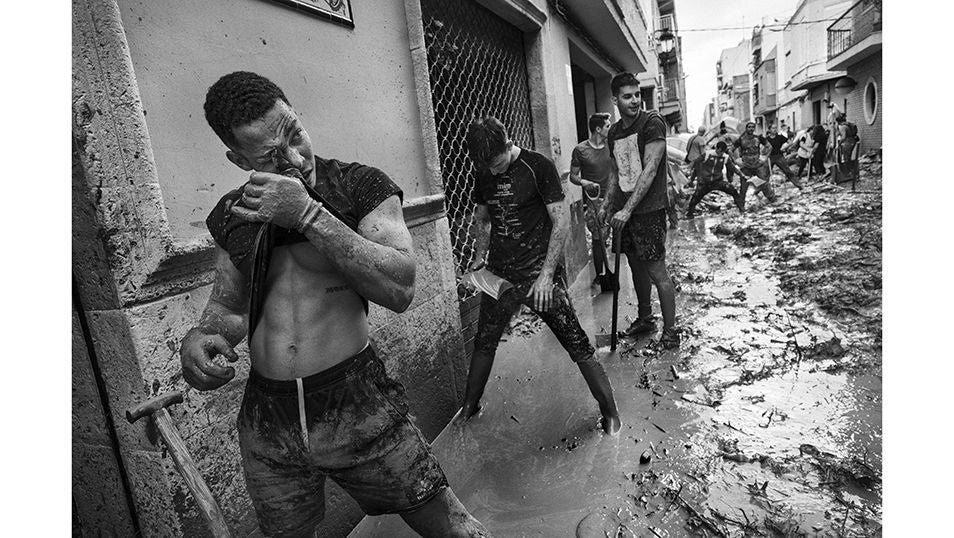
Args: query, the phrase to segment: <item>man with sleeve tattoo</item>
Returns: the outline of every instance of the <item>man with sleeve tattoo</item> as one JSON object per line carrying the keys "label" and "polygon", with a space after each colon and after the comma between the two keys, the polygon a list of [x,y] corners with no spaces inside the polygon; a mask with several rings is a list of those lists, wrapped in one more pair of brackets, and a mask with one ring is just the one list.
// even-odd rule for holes
{"label": "man with sleeve tattoo", "polygon": [[314,156],[310,139],[283,92],[268,79],[250,72],[234,72],[219,79],[208,91],[205,104],[206,121],[228,148],[227,159],[250,174],[248,183],[224,195],[205,221],[217,245],[216,275],[212,294],[197,326],[182,339],[180,354],[185,381],[199,390],[216,389],[234,378],[235,370],[212,361],[219,353],[232,363],[239,359],[233,349],[248,333],[251,367],[238,422],[238,434],[247,487],[265,536],[311,536],[324,516],[324,487],[327,476],[344,488],[368,515],[397,513],[422,536],[489,536],[449,489],[442,469],[409,416],[404,387],[387,376],[382,362],[368,343],[368,300],[397,312],[406,310],[414,295],[415,263],[410,235],[403,220],[400,188],[377,168]]}
{"label": "man with sleeve tattoo", "polygon": [[660,302],[664,326],[659,342],[666,349],[679,347],[679,335],[675,326],[675,291],[665,262],[666,212],[668,204],[666,157],[666,124],[658,112],[641,110],[639,82],[632,73],[624,72],[614,76],[611,82],[612,99],[621,117],[610,129],[608,142],[614,161],[614,172],[610,177],[609,192],[601,211],[604,220],[608,218],[621,243],[620,248],[626,254],[632,273],[634,285],[638,300],[638,317],[622,335],[631,336],[656,330],[652,316],[651,286],[655,285]]}
{"label": "man with sleeve tattoo", "polygon": [[563,248],[569,229],[569,207],[554,163],[543,155],[514,145],[501,121],[488,116],[474,121],[468,128],[467,144],[470,155],[478,170],[473,196],[477,206],[477,245],[472,270],[480,269],[485,262],[489,271],[514,285],[496,299],[486,294],[482,296],[464,403],[460,415],[463,422],[479,412],[481,397],[490,374],[499,341],[509,321],[522,304],[527,304],[542,318],[578,366],[591,393],[598,402],[604,433],[616,434],[621,425],[611,385],[593,347],[578,320],[568,296],[565,272],[562,263]]}

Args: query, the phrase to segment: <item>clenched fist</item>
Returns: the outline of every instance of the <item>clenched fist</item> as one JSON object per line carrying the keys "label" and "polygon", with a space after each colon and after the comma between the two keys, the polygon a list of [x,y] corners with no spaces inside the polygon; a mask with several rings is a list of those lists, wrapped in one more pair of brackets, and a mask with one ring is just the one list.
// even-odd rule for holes
{"label": "clenched fist", "polygon": [[180,359],[184,378],[188,384],[200,390],[209,390],[217,388],[225,384],[235,376],[235,368],[216,364],[212,359],[219,354],[224,355],[229,362],[234,362],[238,360],[238,356],[232,347],[223,336],[216,334],[211,335],[199,333],[193,330],[183,339],[180,349]]}

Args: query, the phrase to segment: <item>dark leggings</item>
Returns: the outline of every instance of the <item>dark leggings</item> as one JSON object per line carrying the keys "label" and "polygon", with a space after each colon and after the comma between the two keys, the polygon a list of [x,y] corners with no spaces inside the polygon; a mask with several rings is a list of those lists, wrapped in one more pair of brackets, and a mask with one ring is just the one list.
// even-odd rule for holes
{"label": "dark leggings", "polygon": [[535,280],[531,279],[518,283],[514,283],[514,287],[505,291],[497,301],[484,293],[481,300],[477,333],[474,344],[474,351],[494,356],[500,340],[507,325],[522,304],[527,304],[549,327],[574,362],[578,362],[590,358],[595,351],[580,324],[567,294],[564,272],[562,268],[555,273],[552,305],[548,311],[539,311],[532,307],[532,297],[526,297]]}

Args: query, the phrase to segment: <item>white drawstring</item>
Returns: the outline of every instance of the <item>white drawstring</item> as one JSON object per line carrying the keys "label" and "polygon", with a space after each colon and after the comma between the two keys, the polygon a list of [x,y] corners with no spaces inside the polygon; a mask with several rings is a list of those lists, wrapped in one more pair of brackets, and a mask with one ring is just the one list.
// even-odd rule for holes
{"label": "white drawstring", "polygon": [[296,378],[298,393],[298,402],[300,421],[301,428],[306,451],[309,449],[309,441],[305,409],[303,385],[301,378]]}

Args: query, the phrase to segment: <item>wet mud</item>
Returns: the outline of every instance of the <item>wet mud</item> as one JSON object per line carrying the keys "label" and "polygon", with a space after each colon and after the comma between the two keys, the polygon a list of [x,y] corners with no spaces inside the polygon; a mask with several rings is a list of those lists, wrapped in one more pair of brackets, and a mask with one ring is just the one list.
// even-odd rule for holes
{"label": "wet mud", "polygon": [[[750,199],[746,214],[738,215],[728,198],[700,204],[697,218],[670,232],[667,257],[677,288],[677,313],[683,341],[679,350],[662,351],[653,343],[659,332],[637,339],[623,339],[615,354],[602,347],[602,360],[613,385],[624,426],[618,435],[606,436],[599,430],[599,413],[578,371],[550,332],[524,316],[501,344],[480,414],[463,426],[450,425],[432,445],[463,504],[497,536],[880,536],[882,515],[881,224],[880,167],[867,163],[856,191],[820,181],[800,192],[785,184],[776,205]],[[591,336],[609,332],[611,296],[578,285],[573,300],[585,329]],[[351,536],[414,536],[396,516],[364,519]],[[625,328],[637,312],[626,260],[622,260],[619,328]]]}

